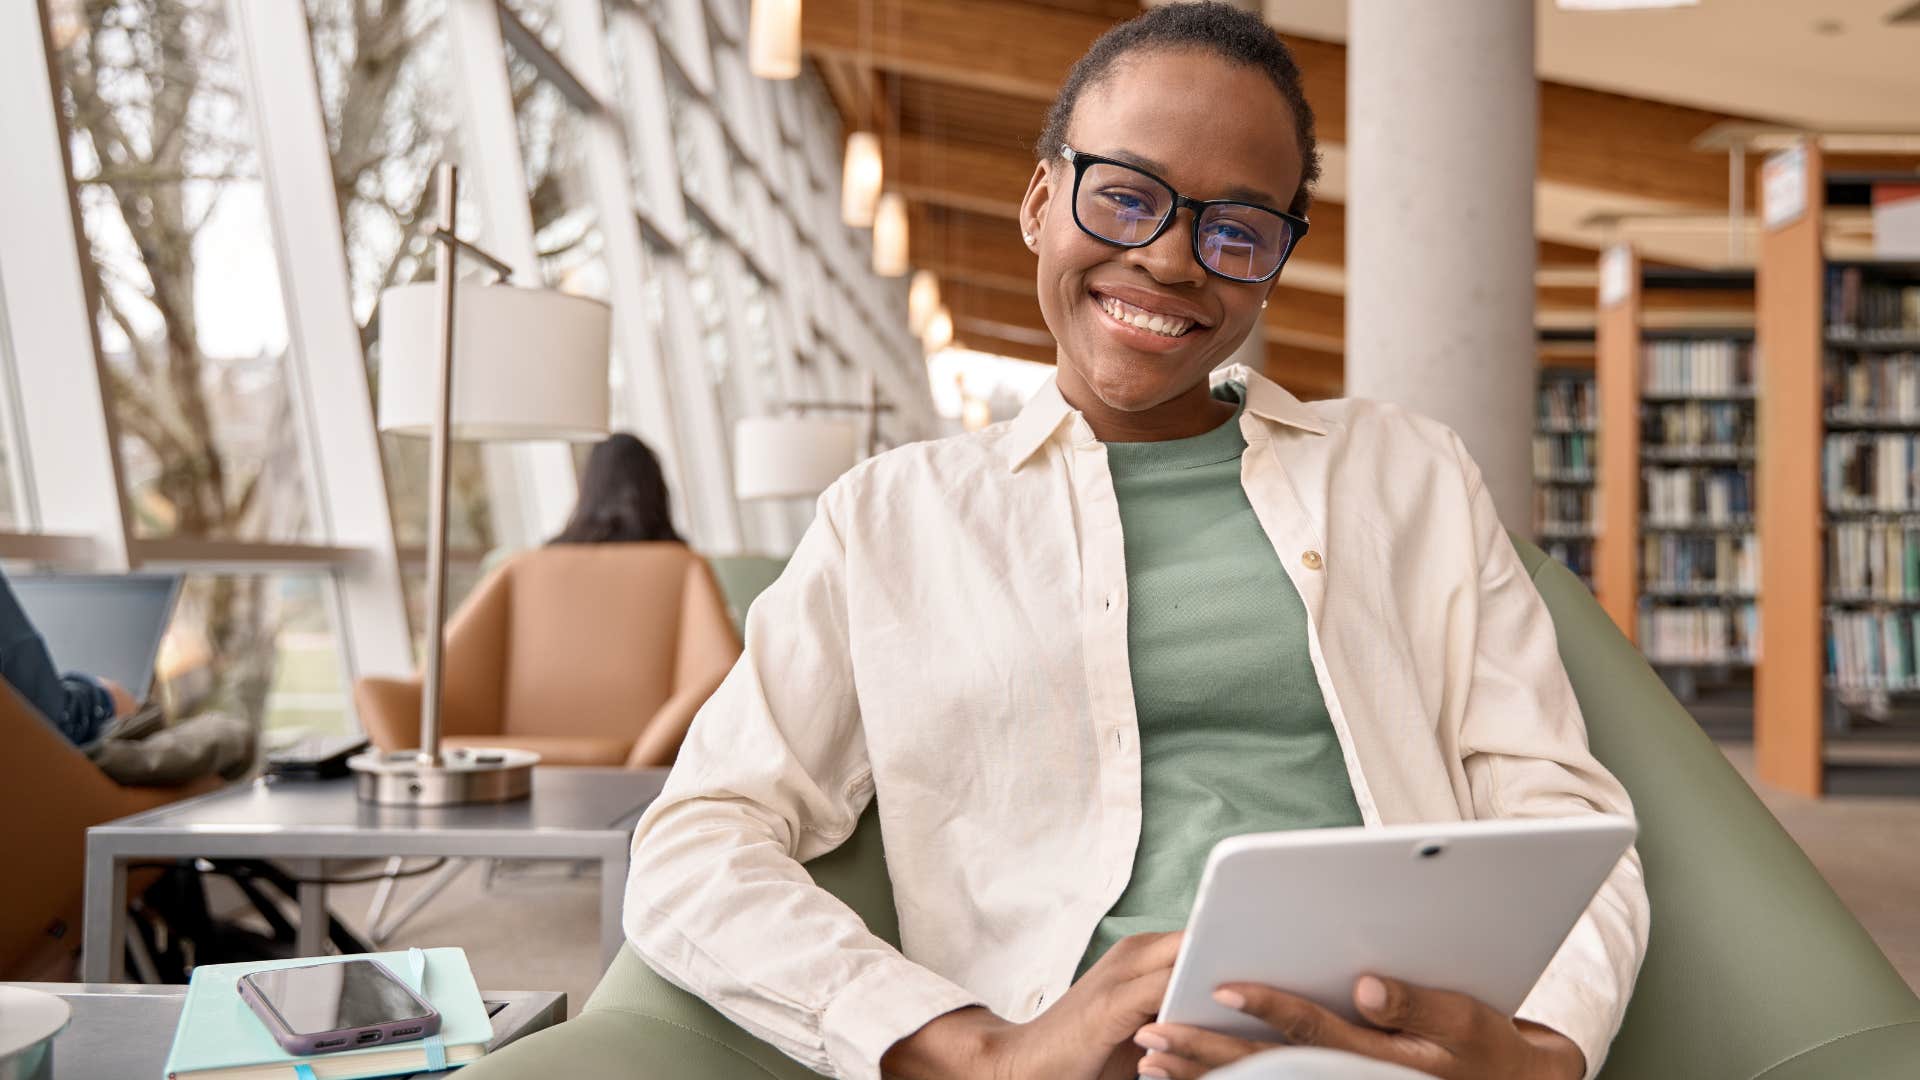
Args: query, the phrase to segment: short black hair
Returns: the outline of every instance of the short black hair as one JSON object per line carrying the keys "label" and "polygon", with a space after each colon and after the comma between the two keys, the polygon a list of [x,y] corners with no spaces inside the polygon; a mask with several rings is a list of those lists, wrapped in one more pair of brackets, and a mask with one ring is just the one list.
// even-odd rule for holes
{"label": "short black hair", "polygon": [[1219,2],[1182,2],[1156,7],[1105,32],[1072,68],[1048,112],[1046,123],[1035,149],[1039,160],[1051,161],[1060,155],[1075,107],[1084,91],[1106,77],[1118,61],[1134,52],[1190,49],[1210,52],[1226,60],[1264,71],[1284,98],[1294,117],[1297,141],[1303,153],[1303,177],[1287,209],[1303,216],[1311,204],[1312,189],[1320,174],[1320,158],[1316,143],[1314,115],[1304,95],[1299,68],[1289,48],[1258,14]]}

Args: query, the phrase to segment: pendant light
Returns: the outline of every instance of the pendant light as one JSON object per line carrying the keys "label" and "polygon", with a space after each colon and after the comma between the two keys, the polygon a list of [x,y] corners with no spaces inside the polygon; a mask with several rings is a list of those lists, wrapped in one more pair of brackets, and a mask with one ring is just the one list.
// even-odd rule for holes
{"label": "pendant light", "polygon": [[883,180],[880,137],[872,131],[855,131],[848,136],[843,167],[842,200],[842,221],[848,227],[865,228],[873,226]]}
{"label": "pendant light", "polygon": [[752,74],[761,78],[783,80],[796,78],[800,70],[801,44],[801,0],[752,0],[749,23],[748,44],[749,67]]}
{"label": "pendant light", "polygon": [[915,272],[911,280],[908,296],[908,323],[910,331],[916,335],[923,333],[940,303],[939,278],[930,270],[923,269]]}
{"label": "pendant light", "polygon": [[954,326],[951,314],[948,308],[941,304],[932,314],[922,335],[923,348],[928,353],[938,352],[952,344],[954,336]]}
{"label": "pendant light", "polygon": [[880,197],[874,214],[872,264],[873,273],[883,277],[899,277],[907,275],[909,268],[908,219],[905,199],[899,192],[888,192]]}

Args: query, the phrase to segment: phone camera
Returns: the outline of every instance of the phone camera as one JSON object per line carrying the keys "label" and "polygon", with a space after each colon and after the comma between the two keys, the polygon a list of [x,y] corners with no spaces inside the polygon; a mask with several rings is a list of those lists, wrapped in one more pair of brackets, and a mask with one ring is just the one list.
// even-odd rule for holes
{"label": "phone camera", "polygon": [[1437,842],[1428,842],[1420,846],[1417,850],[1417,854],[1424,859],[1434,858],[1442,854],[1445,846]]}

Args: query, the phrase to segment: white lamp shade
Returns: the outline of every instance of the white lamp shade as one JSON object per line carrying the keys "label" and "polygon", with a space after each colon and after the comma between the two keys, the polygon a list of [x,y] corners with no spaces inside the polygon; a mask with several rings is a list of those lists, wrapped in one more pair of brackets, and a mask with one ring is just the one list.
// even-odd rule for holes
{"label": "white lamp shade", "polygon": [[880,140],[876,133],[856,130],[848,135],[843,165],[842,198],[842,222],[849,227],[865,228],[873,225],[884,177]]}
{"label": "white lamp shade", "polygon": [[[608,429],[610,310],[603,302],[548,290],[461,282],[456,289],[451,437],[470,440],[596,439]],[[425,281],[385,290],[380,301],[379,428],[388,432],[430,436],[437,413],[437,380],[440,358],[438,284]]]}
{"label": "white lamp shade", "polygon": [[735,494],[742,499],[814,497],[859,460],[859,432],[854,424],[844,421],[778,416],[742,418],[735,428]]}
{"label": "white lamp shade", "polygon": [[801,0],[752,0],[749,23],[748,43],[749,67],[753,75],[766,79],[792,79],[799,75],[801,52]]}

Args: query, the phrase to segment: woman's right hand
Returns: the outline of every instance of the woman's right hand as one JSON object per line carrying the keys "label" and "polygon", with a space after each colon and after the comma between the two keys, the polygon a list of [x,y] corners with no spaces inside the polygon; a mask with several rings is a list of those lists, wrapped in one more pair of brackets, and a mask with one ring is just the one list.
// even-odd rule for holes
{"label": "woman's right hand", "polygon": [[1142,1052],[1130,1041],[1139,1028],[1154,1020],[1167,987],[1183,934],[1140,934],[1120,940],[1054,1005],[1026,1024],[1012,1024],[977,1006],[940,1016],[889,1050],[882,1062],[884,1073],[902,1080],[1128,1080],[1136,1076]]}

